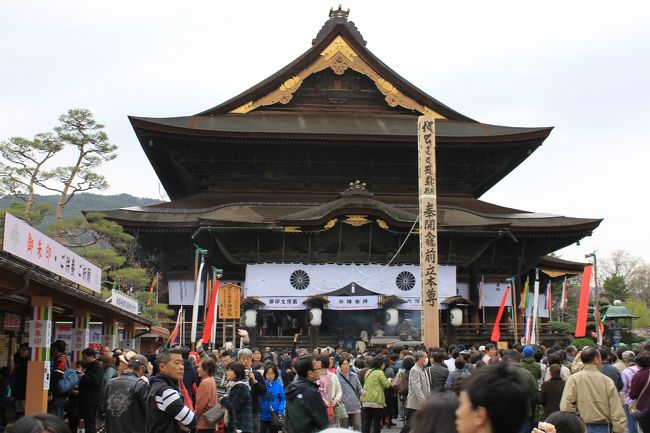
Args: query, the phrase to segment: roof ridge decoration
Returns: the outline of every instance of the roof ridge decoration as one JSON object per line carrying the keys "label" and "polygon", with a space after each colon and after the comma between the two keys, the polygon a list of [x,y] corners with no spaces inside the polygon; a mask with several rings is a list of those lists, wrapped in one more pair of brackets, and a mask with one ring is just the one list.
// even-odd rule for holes
{"label": "roof ridge decoration", "polygon": [[349,7],[346,12],[342,8],[342,4],[339,4],[337,11],[330,7],[329,20],[325,22],[323,26],[320,30],[317,35],[312,41],[312,46],[317,44],[323,40],[331,30],[331,28],[340,23],[345,25],[358,42],[365,46],[366,42],[359,31],[356,26],[352,21],[348,21],[350,11]]}
{"label": "roof ridge decoration", "polygon": [[378,90],[384,95],[386,103],[391,107],[399,106],[416,111],[424,115],[431,115],[438,119],[446,119],[446,117],[419,103],[404,94],[391,83],[385,79],[364,60],[358,54],[350,45],[340,33],[326,48],[322,50],[318,58],[296,75],[288,79],[277,88],[258,99],[250,101],[243,105],[230,111],[230,113],[243,114],[248,113],[258,108],[279,103],[285,105],[291,101],[294,93],[298,90],[306,78],[329,67],[336,75],[341,75],[348,69],[369,77],[375,84]]}
{"label": "roof ridge decoration", "polygon": [[350,182],[347,189],[340,193],[340,197],[352,195],[361,195],[371,197],[374,195],[366,189],[366,183],[359,180],[354,181],[356,182]]}

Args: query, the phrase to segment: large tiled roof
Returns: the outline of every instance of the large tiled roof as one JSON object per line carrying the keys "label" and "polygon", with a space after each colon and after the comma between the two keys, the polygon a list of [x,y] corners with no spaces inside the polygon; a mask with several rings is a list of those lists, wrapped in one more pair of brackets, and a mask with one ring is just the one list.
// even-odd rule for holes
{"label": "large tiled roof", "polygon": [[[289,134],[317,136],[344,136],[367,137],[373,136],[415,138],[417,134],[417,117],[406,115],[372,114],[357,114],[353,115],[333,113],[255,112],[244,114],[228,114],[209,116],[193,116],[162,118],[131,117],[131,122],[136,129],[149,129],[173,133],[202,134],[206,133],[223,134],[239,134],[247,136],[277,134],[285,136]],[[529,138],[545,138],[550,134],[552,127],[512,127],[454,120],[437,120],[436,125],[436,136],[441,141],[474,141],[479,140],[494,142],[519,140]]]}

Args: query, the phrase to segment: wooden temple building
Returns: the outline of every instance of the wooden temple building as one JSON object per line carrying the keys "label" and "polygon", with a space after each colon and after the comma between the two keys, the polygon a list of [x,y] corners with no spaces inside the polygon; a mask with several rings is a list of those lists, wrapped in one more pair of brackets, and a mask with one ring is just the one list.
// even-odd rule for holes
{"label": "wooden temple building", "polygon": [[[107,216],[138,237],[141,253],[158,257],[163,301],[166,282],[193,278],[195,244],[207,249],[209,265],[223,269],[223,280],[240,282],[246,295],[265,300],[257,320],[264,321],[273,311],[270,298],[309,286],[309,269],[321,264],[326,271],[317,290],[310,297],[380,295],[377,309],[350,315],[325,308],[320,335],[348,333],[369,332],[384,320],[383,301],[389,296],[400,297],[401,291],[389,292],[390,281],[382,281],[382,291],[366,282],[335,279],[327,285],[327,274],[336,277],[336,265],[417,266],[419,257],[416,221],[418,212],[417,117],[428,112],[436,117],[439,248],[439,262],[452,268],[458,289],[446,297],[463,299],[467,310],[463,323],[493,322],[497,308],[479,310],[479,281],[504,283],[508,277],[516,277],[515,302],[519,301],[522,279],[533,275],[536,268],[552,269],[551,275],[580,272],[583,266],[547,256],[590,235],[602,220],[533,213],[483,201],[479,198],[533,153],[551,133],[551,127],[518,127],[484,124],[450,108],[407,81],[369,51],[366,42],[344,10],[333,10],[306,52],[273,75],[229,100],[192,116],[163,118],[129,117],[142,148],[172,201],[142,208],[125,208],[107,212]],[[276,280],[275,266],[285,265],[291,273],[281,288]],[[266,293],[250,293],[248,277],[267,283]],[[399,319],[408,318],[419,324],[417,309],[402,308]],[[285,317],[275,317],[268,321],[281,330]],[[270,269],[274,275],[266,279],[253,269]],[[487,341],[490,335],[471,337]],[[549,277],[541,273],[542,286]],[[279,315],[294,314],[286,308]]]}

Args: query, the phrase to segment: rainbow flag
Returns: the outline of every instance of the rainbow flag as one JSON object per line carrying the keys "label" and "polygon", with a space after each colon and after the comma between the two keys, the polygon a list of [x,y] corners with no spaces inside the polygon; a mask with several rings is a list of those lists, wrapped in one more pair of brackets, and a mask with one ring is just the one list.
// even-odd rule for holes
{"label": "rainbow flag", "polygon": [[522,295],[520,303],[520,309],[522,310],[522,314],[525,315],[526,313],[527,303],[529,288],[529,278],[527,277],[522,293]]}

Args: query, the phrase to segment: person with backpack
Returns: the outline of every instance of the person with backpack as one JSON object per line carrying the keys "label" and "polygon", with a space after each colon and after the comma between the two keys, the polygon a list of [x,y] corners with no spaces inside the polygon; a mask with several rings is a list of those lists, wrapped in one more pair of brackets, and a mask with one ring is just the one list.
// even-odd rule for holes
{"label": "person with backpack", "polygon": [[405,419],[404,412],[405,404],[407,399],[408,393],[409,373],[411,369],[415,364],[415,359],[411,356],[405,356],[402,361],[401,366],[393,382],[393,388],[396,391],[398,400],[398,411],[399,419],[403,420]]}
{"label": "person with backpack", "polygon": [[459,386],[461,382],[465,378],[470,376],[471,372],[465,361],[464,357],[459,356],[455,359],[454,364],[455,370],[450,373],[449,374],[445,384],[445,390],[455,392],[457,395],[459,392]]}
{"label": "person with backpack", "polygon": [[66,406],[70,392],[77,386],[78,382],[77,373],[70,368],[70,364],[66,354],[66,343],[62,340],[55,340],[51,346],[51,370],[49,396],[48,412],[64,420]]}

